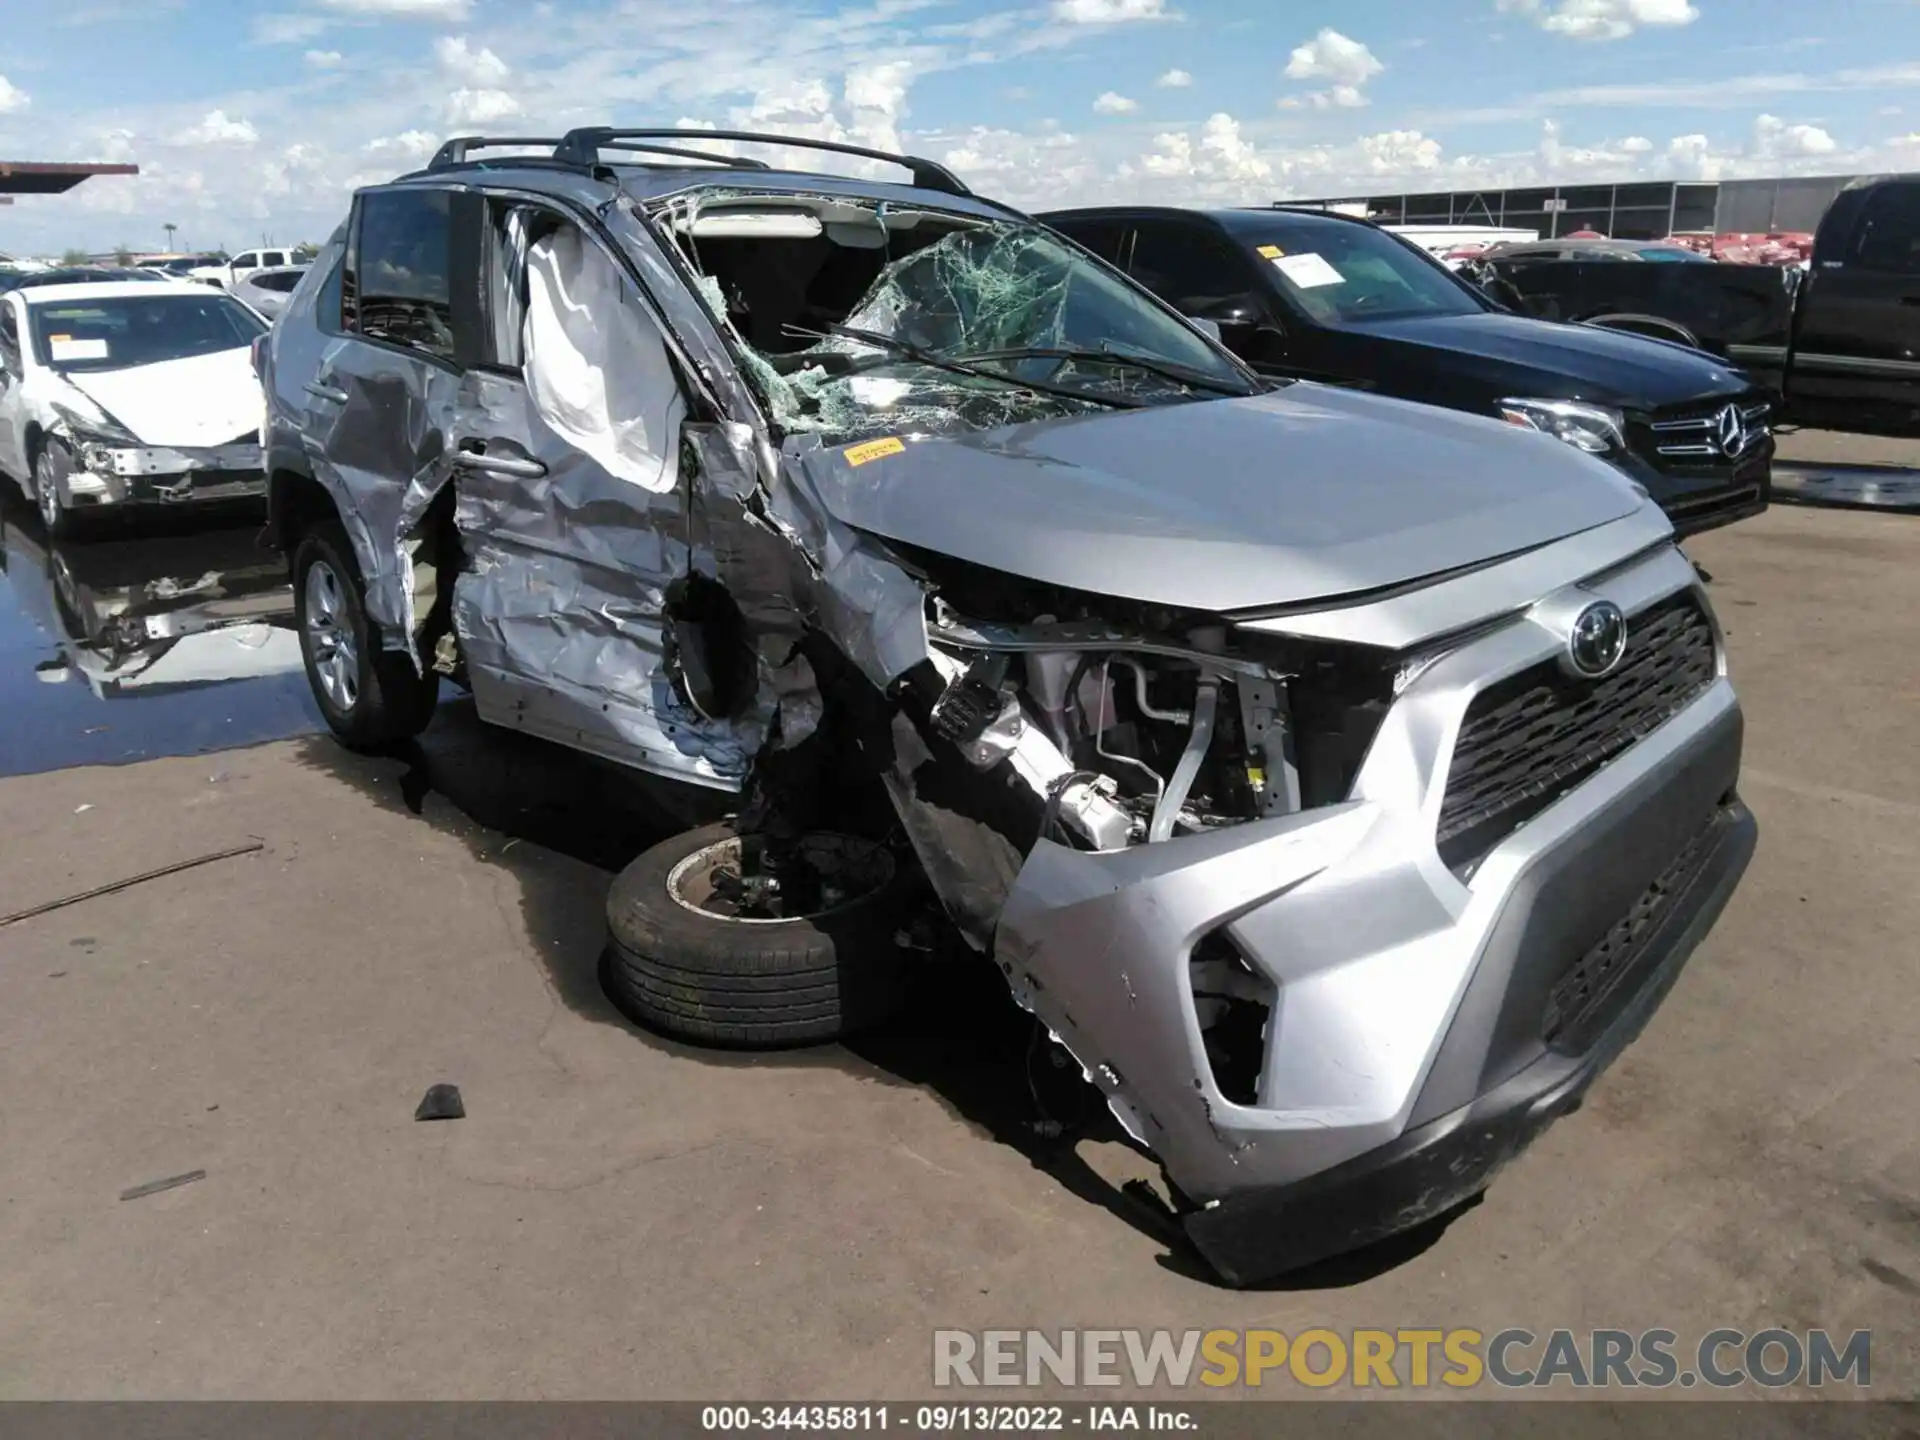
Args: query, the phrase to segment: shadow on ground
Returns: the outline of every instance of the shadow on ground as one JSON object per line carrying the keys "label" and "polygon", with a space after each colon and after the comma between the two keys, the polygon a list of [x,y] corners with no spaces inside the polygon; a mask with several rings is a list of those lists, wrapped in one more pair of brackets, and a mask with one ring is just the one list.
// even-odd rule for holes
{"label": "shadow on ground", "polygon": [[[1018,1152],[1072,1195],[1121,1219],[1165,1247],[1162,1267],[1205,1284],[1220,1283],[1186,1241],[1177,1217],[1159,1192],[1142,1179],[1115,1184],[1087,1163],[1081,1148],[1106,1143],[1136,1148],[1068,1055],[1012,1000],[1000,975],[956,939],[915,957],[909,1006],[891,1025],[836,1046],[747,1055],[691,1047],[635,1026],[606,1000],[598,981],[607,889],[614,875],[642,850],[678,831],[727,814],[729,797],[680,796],[629,770],[557,745],[480,723],[467,696],[447,698],[426,734],[384,756],[353,755],[325,737],[303,743],[302,762],[352,785],[389,808],[402,808],[464,841],[477,859],[515,876],[524,919],[555,992],[576,1014],[628,1030],[677,1056],[716,1066],[853,1067],[870,1078],[930,1091],[964,1122]],[[1425,1252],[1460,1211],[1364,1251],[1311,1267],[1257,1288],[1283,1290],[1331,1289],[1362,1283]]]}

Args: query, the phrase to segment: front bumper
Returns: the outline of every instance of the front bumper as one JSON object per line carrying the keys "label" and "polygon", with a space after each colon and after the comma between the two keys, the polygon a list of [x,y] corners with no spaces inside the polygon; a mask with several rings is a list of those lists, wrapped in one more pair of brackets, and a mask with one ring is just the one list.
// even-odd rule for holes
{"label": "front bumper", "polygon": [[1734,463],[1656,465],[1633,451],[1614,460],[1616,466],[1644,488],[1670,519],[1679,538],[1687,538],[1764,512],[1771,502],[1774,441],[1770,438]]}
{"label": "front bumper", "polygon": [[[1445,866],[1433,839],[1456,735],[1478,692],[1554,654],[1564,642],[1550,620],[1569,599],[1610,598],[1631,616],[1699,582],[1679,552],[1665,547],[1644,561],[1545,601],[1529,617],[1461,645],[1408,684],[1383,723],[1347,804],[1124,851],[1086,854],[1044,842],[1031,853],[1002,914],[997,953],[1017,996],[1076,1054],[1117,1115],[1197,1208],[1186,1218],[1192,1239],[1228,1279],[1250,1281],[1406,1228],[1476,1192],[1505,1159],[1570,1103],[1645,1020],[1738,881],[1753,847],[1752,820],[1734,797],[1743,734],[1739,707],[1722,673],[1672,717],[1496,845],[1464,876]],[[1230,1100],[1205,1048],[1189,959],[1199,944],[1227,944],[1271,995],[1253,1094]],[[1612,932],[1637,915],[1632,961],[1603,949],[1597,996],[1570,1025],[1550,1018]],[[1685,884],[1667,873],[1685,855]]]}
{"label": "front bumper", "polygon": [[226,501],[265,497],[266,480],[261,448],[257,442],[241,441],[222,446],[201,448],[110,446],[88,441],[73,450],[55,449],[61,460],[54,467],[63,502],[71,508],[136,505],[172,505]]}

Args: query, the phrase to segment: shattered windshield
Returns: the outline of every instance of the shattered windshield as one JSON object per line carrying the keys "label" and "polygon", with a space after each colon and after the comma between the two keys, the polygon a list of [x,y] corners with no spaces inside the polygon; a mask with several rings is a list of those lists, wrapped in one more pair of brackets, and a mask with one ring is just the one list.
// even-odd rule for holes
{"label": "shattered windshield", "polygon": [[706,300],[744,343],[747,365],[782,428],[839,442],[885,433],[947,433],[1075,414],[1255,393],[1261,385],[1193,328],[1054,232],[1023,221],[991,222],[845,202],[781,196],[777,212],[762,195],[754,208],[709,205],[670,216],[669,227],[701,279]]}

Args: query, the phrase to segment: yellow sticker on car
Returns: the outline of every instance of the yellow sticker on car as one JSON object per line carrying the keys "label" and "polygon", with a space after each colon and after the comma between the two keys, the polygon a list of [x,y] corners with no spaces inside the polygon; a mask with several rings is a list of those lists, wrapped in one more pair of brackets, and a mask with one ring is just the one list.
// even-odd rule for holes
{"label": "yellow sticker on car", "polygon": [[1269,244],[1258,247],[1258,253],[1263,259],[1272,260],[1282,257],[1286,252],[1281,247]]}
{"label": "yellow sticker on car", "polygon": [[842,454],[851,466],[861,466],[873,461],[903,453],[906,447],[901,439],[890,437],[868,441],[848,447]]}

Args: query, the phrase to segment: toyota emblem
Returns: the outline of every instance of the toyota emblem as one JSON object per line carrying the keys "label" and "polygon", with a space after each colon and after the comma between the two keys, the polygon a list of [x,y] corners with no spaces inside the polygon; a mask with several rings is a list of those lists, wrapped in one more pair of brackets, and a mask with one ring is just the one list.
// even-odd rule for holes
{"label": "toyota emblem", "polygon": [[1744,419],[1737,405],[1729,404],[1717,416],[1715,427],[1718,443],[1723,455],[1730,459],[1735,458],[1746,449],[1747,435]]}
{"label": "toyota emblem", "polygon": [[1584,608],[1573,621],[1566,643],[1566,660],[1573,673],[1585,678],[1599,678],[1611,672],[1621,661],[1627,644],[1627,621],[1621,609],[1611,601],[1599,601]]}

